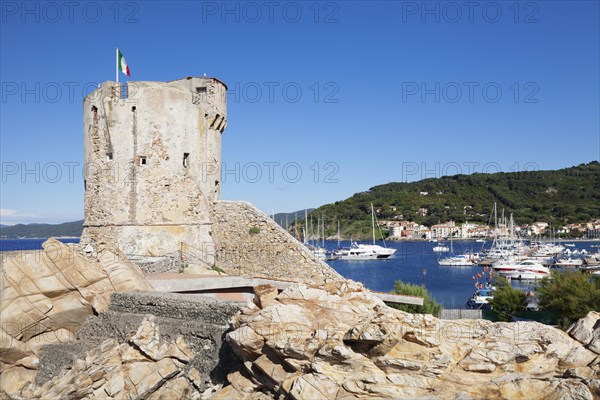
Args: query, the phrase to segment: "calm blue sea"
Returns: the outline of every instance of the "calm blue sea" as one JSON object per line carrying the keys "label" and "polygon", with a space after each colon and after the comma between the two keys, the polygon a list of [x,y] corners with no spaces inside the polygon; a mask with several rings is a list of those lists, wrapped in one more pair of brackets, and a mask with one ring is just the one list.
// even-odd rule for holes
{"label": "calm blue sea", "polygon": [[[464,308],[466,301],[473,293],[475,289],[472,277],[482,271],[482,267],[460,267],[440,266],[436,263],[439,255],[431,250],[437,243],[421,242],[392,242],[385,245],[397,249],[396,253],[388,259],[367,261],[347,261],[337,260],[327,262],[343,276],[363,283],[367,288],[378,291],[387,292],[391,291],[396,280],[417,284],[425,284],[428,290],[438,302],[442,303],[445,308]],[[0,251],[12,251],[41,249],[41,244],[47,239],[0,239]],[[454,241],[454,254],[460,254],[470,250],[477,252],[481,251],[483,245],[488,247],[492,242],[483,244],[472,241]],[[590,252],[594,252],[598,249],[590,247],[600,242],[583,242],[577,241],[575,249],[585,249]],[[337,242],[326,241],[324,246],[333,251],[337,246]],[[513,282],[513,286],[518,285],[522,288],[528,288],[528,283]],[[66,243],[77,243],[80,239],[60,239]],[[340,244],[345,247],[351,243],[343,240]]]}
{"label": "calm blue sea", "polygon": [[[35,250],[42,249],[42,243],[48,239],[35,239],[0,239],[0,251],[14,251],[31,250]],[[64,243],[78,243],[80,239],[78,238],[64,238],[59,240]]]}

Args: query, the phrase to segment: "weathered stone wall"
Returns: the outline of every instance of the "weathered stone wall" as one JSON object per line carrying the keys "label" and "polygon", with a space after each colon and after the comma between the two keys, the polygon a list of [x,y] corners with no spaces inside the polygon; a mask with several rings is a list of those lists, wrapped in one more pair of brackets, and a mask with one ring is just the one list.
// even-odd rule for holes
{"label": "weathered stone wall", "polygon": [[321,284],[328,280],[343,280],[341,276],[324,262],[319,260],[304,246],[271,219],[251,204],[247,202],[237,201],[219,201],[215,206],[214,213],[213,236],[215,244],[216,265],[227,273],[233,275],[243,275],[304,282],[316,284]]}
{"label": "weathered stone wall", "polygon": [[[211,78],[190,78],[169,82],[127,82],[127,98],[120,95],[121,88],[114,82],[107,82],[84,99],[84,152],[86,169],[85,180],[84,212],[85,216],[83,242],[106,242],[116,244],[124,253],[156,256],[177,253],[181,248],[181,243],[197,248],[212,243],[211,231],[210,205],[219,198],[220,190],[221,135],[226,126],[226,86],[219,81]],[[210,265],[214,260],[206,259]]]}

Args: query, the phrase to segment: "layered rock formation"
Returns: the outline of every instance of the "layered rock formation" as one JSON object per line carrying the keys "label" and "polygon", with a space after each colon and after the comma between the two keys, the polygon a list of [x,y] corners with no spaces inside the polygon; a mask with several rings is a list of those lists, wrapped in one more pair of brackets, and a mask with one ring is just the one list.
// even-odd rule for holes
{"label": "layered rock formation", "polygon": [[229,377],[231,384],[216,394],[216,398],[256,399],[265,395],[299,399],[393,398],[398,399],[430,398],[434,399],[585,399],[600,398],[600,360],[597,346],[600,333],[600,313],[591,313],[569,330],[573,337],[557,329],[534,322],[494,323],[483,320],[444,321],[429,315],[412,315],[388,307],[357,284],[343,283],[319,289],[299,285],[287,289],[277,296],[275,291],[264,288],[255,305],[245,308],[235,321],[235,330],[227,335],[227,340],[244,363],[244,370]]}
{"label": "layered rock formation", "polygon": [[11,392],[34,378],[39,362],[38,354],[43,345],[72,341],[79,326],[88,315],[107,310],[111,293],[118,291],[151,290],[150,286],[137,266],[125,261],[118,252],[102,246],[95,253],[83,253],[78,246],[64,244],[51,238],[43,244],[44,251],[18,252],[2,256],[0,307],[0,367],[3,375],[0,381],[0,390]]}

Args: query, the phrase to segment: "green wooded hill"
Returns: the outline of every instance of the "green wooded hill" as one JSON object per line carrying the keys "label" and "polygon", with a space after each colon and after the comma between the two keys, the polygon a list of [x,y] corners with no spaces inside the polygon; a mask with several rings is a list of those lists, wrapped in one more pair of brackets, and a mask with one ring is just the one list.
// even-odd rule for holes
{"label": "green wooded hill", "polygon": [[[496,201],[499,213],[503,208],[506,213],[513,213],[516,224],[544,221],[556,226],[600,218],[600,163],[596,161],[560,170],[447,176],[406,183],[389,183],[373,187],[367,191],[358,193],[347,199],[319,207],[311,213],[314,219],[324,215],[329,236],[335,234],[338,219],[345,237],[355,236],[370,232],[370,204],[373,203],[378,219],[391,219],[413,221],[429,226],[444,221],[488,223]],[[428,213],[424,215],[418,211],[425,209]]]}
{"label": "green wooded hill", "polygon": [[0,226],[0,236],[8,238],[17,238],[21,237],[26,238],[42,238],[66,236],[71,237],[80,237],[83,229],[83,220],[82,220],[58,224],[19,224],[11,226]]}

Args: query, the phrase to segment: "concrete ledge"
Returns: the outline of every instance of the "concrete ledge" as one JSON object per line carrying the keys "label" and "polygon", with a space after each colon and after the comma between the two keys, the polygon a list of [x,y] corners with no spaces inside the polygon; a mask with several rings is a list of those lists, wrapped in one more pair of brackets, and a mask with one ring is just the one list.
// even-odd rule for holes
{"label": "concrete ledge", "polygon": [[[267,284],[275,286],[279,290],[283,290],[297,282],[281,281],[270,279],[235,276],[213,276],[193,277],[182,275],[181,278],[172,278],[164,276],[149,277],[148,281],[155,291],[161,292],[182,293],[218,291],[228,289],[237,289],[241,291],[248,290],[257,286]],[[386,302],[391,303],[415,305],[423,305],[423,298],[411,296],[399,295],[389,293],[371,292],[375,296]]]}

